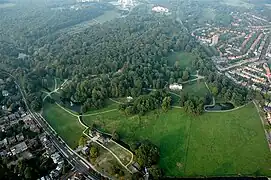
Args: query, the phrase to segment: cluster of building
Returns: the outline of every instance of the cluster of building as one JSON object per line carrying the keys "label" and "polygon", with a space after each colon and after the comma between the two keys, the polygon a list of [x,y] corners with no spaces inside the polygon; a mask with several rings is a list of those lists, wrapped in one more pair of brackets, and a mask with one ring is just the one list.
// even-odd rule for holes
{"label": "cluster of building", "polygon": [[[271,60],[271,22],[269,22],[265,19],[261,17],[248,13],[241,14],[237,13],[231,13],[234,21],[229,28],[215,27],[206,23],[206,27],[199,28],[193,31],[191,35],[201,42],[210,46],[215,46],[219,55],[212,57],[212,60],[220,73],[226,76],[237,84],[254,90],[271,94],[271,73],[269,63]],[[271,127],[271,103],[269,102],[263,107],[266,113],[266,122]],[[266,135],[271,149],[271,131],[266,130]],[[225,34],[224,38],[220,38]],[[170,89],[175,87],[173,85]]]}
{"label": "cluster of building", "polygon": [[[250,14],[245,14],[231,13],[234,21],[232,26],[227,28],[223,27],[215,27],[215,25],[206,24],[206,26],[194,30],[191,34],[193,36],[202,43],[206,44],[210,46],[215,46],[219,55],[212,58],[213,61],[219,71],[236,83],[250,88],[256,90],[261,91],[263,90],[268,91],[271,89],[270,80],[271,75],[269,66],[267,62],[271,57],[271,42],[266,48],[271,31],[271,25],[263,18]],[[252,26],[245,26],[242,30],[241,26],[248,23]],[[226,40],[225,37],[229,37]]]}
{"label": "cluster of building", "polygon": [[[45,133],[40,134],[40,129],[33,119],[31,115],[19,108],[20,110],[14,113],[8,114],[0,118],[0,129],[2,133],[6,134],[6,137],[1,137],[0,146],[0,157],[17,157],[14,159],[31,159],[33,156],[32,149],[39,150],[34,148],[36,148],[36,144],[42,143],[41,149],[45,149],[45,153],[43,155],[47,157],[51,157],[51,158],[56,165],[56,169],[52,170],[46,177],[41,177],[40,180],[47,179],[57,179],[61,172],[64,164],[64,160],[51,142],[46,137]],[[27,132],[24,131],[27,129],[36,133],[40,141],[35,137],[28,137]],[[13,129],[16,128],[22,129],[22,131],[17,134]]]}
{"label": "cluster of building", "polygon": [[269,66],[265,63],[259,62],[255,62],[253,63],[241,66],[237,68],[233,69],[230,70],[225,73],[226,76],[231,79],[236,83],[254,90],[261,91],[267,86],[271,88],[271,85],[269,85],[270,78],[269,80],[270,73]]}
{"label": "cluster of building", "polygon": [[154,6],[152,9],[153,12],[162,13],[169,13],[169,9],[161,6]]}
{"label": "cluster of building", "polygon": [[15,131],[14,132],[14,128],[25,129],[29,128],[32,131],[37,133],[41,131],[40,130],[36,125],[30,126],[28,125],[30,124],[19,123],[24,121],[28,114],[21,110],[12,114],[10,114],[0,118],[0,126],[2,134],[6,135],[1,137],[0,146],[0,156],[4,157],[19,156],[31,158],[32,156],[31,152],[27,150],[32,147],[35,140],[36,139],[30,139],[26,136],[23,134],[26,132],[19,131],[21,132]]}
{"label": "cluster of building", "polygon": [[60,175],[63,167],[64,167],[64,159],[56,149],[55,147],[50,140],[49,141],[45,133],[39,135],[40,142],[41,142],[46,151],[46,153],[44,154],[46,157],[50,157],[57,166],[56,167],[56,168],[51,171],[47,176],[39,178],[41,179],[39,180],[50,180],[59,178]]}
{"label": "cluster of building", "polygon": [[[219,29],[215,28],[214,28],[208,27],[210,28],[201,28],[197,29],[190,34],[202,43],[205,44],[212,46],[214,46],[218,44],[220,34],[219,33]],[[197,32],[198,34],[198,35],[196,34]]]}

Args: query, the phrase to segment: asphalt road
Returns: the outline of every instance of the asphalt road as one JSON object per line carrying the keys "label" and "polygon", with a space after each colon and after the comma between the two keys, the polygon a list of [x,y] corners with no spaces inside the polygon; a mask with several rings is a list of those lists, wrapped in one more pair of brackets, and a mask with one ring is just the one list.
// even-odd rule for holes
{"label": "asphalt road", "polygon": [[1,69],[2,73],[8,74],[11,78],[12,77],[20,92],[26,105],[26,107],[29,112],[33,117],[38,125],[45,131],[50,138],[51,142],[54,144],[57,149],[69,163],[71,163],[76,170],[84,175],[87,179],[96,180],[102,179],[102,176],[88,166],[77,154],[72,152],[66,143],[58,139],[56,135],[51,129],[40,115],[36,113],[33,113],[29,107],[24,92],[21,87],[17,82],[15,77],[9,73],[4,70]]}

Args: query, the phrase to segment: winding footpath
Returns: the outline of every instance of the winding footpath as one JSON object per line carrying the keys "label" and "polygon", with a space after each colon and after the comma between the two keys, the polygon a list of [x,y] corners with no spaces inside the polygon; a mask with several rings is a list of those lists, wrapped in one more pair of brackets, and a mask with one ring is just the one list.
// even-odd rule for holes
{"label": "winding footpath", "polygon": [[55,86],[54,90],[50,92],[42,91],[42,92],[46,93],[46,95],[43,99],[43,101],[45,101],[47,97],[51,97],[51,94],[56,93],[58,93],[58,90],[67,83],[68,80],[65,80],[57,89],[57,81],[55,78]]}

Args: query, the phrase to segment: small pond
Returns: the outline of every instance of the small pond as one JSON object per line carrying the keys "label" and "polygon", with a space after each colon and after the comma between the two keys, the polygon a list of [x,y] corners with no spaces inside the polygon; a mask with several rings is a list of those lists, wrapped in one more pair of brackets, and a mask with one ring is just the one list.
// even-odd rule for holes
{"label": "small pond", "polygon": [[228,103],[217,103],[213,106],[212,107],[210,106],[205,108],[205,110],[210,111],[218,111],[229,110],[234,108],[234,105],[232,103],[226,102]]}

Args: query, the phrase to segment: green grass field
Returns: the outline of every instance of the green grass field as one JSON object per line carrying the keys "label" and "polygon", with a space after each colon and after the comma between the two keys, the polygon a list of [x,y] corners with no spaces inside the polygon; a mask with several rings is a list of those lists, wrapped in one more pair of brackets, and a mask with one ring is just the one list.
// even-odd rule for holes
{"label": "green grass field", "polygon": [[173,66],[176,65],[180,66],[182,69],[182,67],[186,68],[184,67],[189,67],[194,59],[197,57],[191,53],[177,52],[175,52],[170,55],[171,56],[166,57],[168,61],[169,65]]}
{"label": "green grass field", "polygon": [[143,117],[134,116],[128,117],[116,111],[101,115],[85,117],[83,119],[85,123],[89,124],[96,123],[100,129],[109,132],[116,130],[124,141],[129,144],[138,140],[149,139],[159,147],[161,156],[160,161],[160,166],[164,169],[167,176],[222,176],[242,174],[245,175],[254,175],[255,173],[263,175],[271,175],[270,169],[271,167],[271,157],[258,114],[252,103],[241,109],[227,113],[207,113],[198,117],[192,117],[186,114],[180,109],[173,109],[166,113],[160,113],[158,110],[150,113]]}
{"label": "green grass field", "polygon": [[183,85],[183,91],[191,95],[196,95],[200,97],[205,97],[206,93],[208,93],[209,92],[203,80],[199,80],[199,81],[200,82],[196,81],[189,83]]}
{"label": "green grass field", "polygon": [[78,141],[81,136],[84,129],[84,127],[80,125],[76,117],[72,116],[62,109],[55,104],[45,104],[43,110],[43,116],[54,129],[68,144],[70,147],[74,148],[78,145]]}

